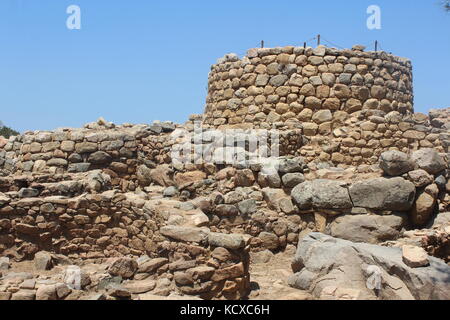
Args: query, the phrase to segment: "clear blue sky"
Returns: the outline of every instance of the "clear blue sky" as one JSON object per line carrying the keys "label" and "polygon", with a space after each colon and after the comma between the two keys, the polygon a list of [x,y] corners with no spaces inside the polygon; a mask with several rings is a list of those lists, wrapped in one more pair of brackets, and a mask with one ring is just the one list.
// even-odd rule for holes
{"label": "clear blue sky", "polygon": [[[439,7],[439,0],[408,1],[404,0],[348,0],[344,1],[326,0],[317,1],[289,0],[267,1],[263,0],[227,1],[205,0],[180,1],[120,0],[0,0],[0,118],[5,124],[21,131],[67,127],[78,127],[101,116],[116,123],[148,123],[154,120],[171,120],[184,123],[189,114],[203,112],[208,72],[211,64],[226,53],[235,52],[242,55],[248,48],[255,47],[263,38],[268,46],[298,45],[320,33],[326,39],[346,48],[355,44],[369,44],[378,38],[384,50],[412,59],[414,68],[415,100],[415,111],[425,112],[434,107],[450,106],[450,16]],[[366,26],[366,8],[373,3],[382,9],[382,30],[368,30]],[[71,3],[81,7],[82,30],[68,30],[66,26],[66,9]]]}

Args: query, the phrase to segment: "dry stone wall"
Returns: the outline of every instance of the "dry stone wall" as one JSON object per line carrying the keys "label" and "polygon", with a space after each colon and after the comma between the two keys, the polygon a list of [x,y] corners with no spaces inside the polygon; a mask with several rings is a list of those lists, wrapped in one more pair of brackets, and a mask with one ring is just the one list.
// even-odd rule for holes
{"label": "dry stone wall", "polygon": [[381,110],[387,113],[395,111],[405,114],[413,112],[412,66],[409,60],[393,56],[383,52],[363,52],[363,47],[355,46],[353,50],[340,50],[321,46],[314,48],[293,47],[250,49],[247,55],[241,60],[236,55],[230,54],[221,59],[211,69],[209,76],[209,88],[204,123],[215,126],[243,124],[266,128],[281,122],[305,123],[308,130],[324,130],[330,126],[335,113],[345,112],[349,114],[362,110]]}
{"label": "dry stone wall", "polygon": [[[204,116],[204,125],[222,129],[239,128],[253,128],[278,129],[282,132],[295,129],[299,137],[297,146],[280,155],[304,156],[308,162],[325,162],[344,167],[366,164],[376,164],[381,153],[391,150],[398,150],[407,153],[423,148],[435,148],[442,153],[447,153],[449,142],[448,129],[445,125],[448,121],[448,114],[437,110],[429,116],[413,111],[412,65],[409,60],[393,56],[384,52],[364,52],[362,46],[354,46],[353,50],[339,50],[325,47],[311,48],[294,47],[250,49],[243,60],[232,54],[227,55],[211,68],[206,110]],[[293,146],[292,141],[281,140],[280,146]]]}

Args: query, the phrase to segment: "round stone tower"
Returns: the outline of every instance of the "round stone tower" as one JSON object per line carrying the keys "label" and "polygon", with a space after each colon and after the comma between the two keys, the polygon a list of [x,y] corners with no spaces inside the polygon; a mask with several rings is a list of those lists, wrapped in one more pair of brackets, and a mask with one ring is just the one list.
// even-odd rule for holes
{"label": "round stone tower", "polygon": [[207,103],[204,118],[204,125],[215,127],[271,128],[275,125],[302,126],[308,130],[309,123],[313,126],[331,122],[330,129],[334,129],[332,118],[341,117],[343,113],[353,117],[367,110],[373,110],[370,114],[376,114],[377,110],[384,114],[395,111],[405,115],[413,113],[413,99],[412,66],[410,60],[394,56],[384,52],[364,52],[364,46],[355,46],[350,50],[341,50],[320,46],[316,48],[290,47],[250,49],[245,57],[241,59],[235,54],[229,54],[218,60],[217,64],[213,65],[209,74]]}

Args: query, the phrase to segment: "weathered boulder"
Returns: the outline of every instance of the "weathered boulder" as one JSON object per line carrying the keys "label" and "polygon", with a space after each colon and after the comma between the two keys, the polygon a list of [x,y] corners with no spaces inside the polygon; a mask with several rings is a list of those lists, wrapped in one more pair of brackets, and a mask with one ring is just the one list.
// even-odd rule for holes
{"label": "weathered boulder", "polygon": [[36,292],[36,300],[57,300],[57,298],[56,285],[40,285]]}
{"label": "weathered boulder", "polygon": [[408,245],[406,245],[402,247],[403,262],[410,267],[413,268],[425,267],[429,265],[429,262],[428,255],[424,249],[420,247]]}
{"label": "weathered boulder", "polygon": [[177,240],[187,242],[194,242],[199,243],[205,240],[208,236],[208,232],[203,229],[197,228],[186,227],[174,226],[165,226],[160,229],[160,233],[165,236]]}
{"label": "weathered boulder", "polygon": [[245,216],[245,215],[249,215],[257,211],[258,208],[257,205],[256,201],[253,199],[249,199],[241,201],[237,205],[238,209],[241,214]]}
{"label": "weathered boulder", "polygon": [[[401,248],[392,248],[362,243],[355,243],[345,240],[338,239],[319,233],[310,233],[300,242],[292,264],[294,275],[289,278],[289,283],[292,287],[303,290],[309,290],[316,297],[327,296],[327,292],[338,290],[345,291],[351,289],[352,295],[357,299],[408,300],[412,299],[423,300],[446,300],[450,299],[449,283],[450,267],[438,258],[429,257],[430,265],[426,267],[413,269],[403,262],[403,256]],[[380,289],[377,295],[368,282],[369,278],[373,276],[373,269],[379,270]]]}
{"label": "weathered boulder", "polygon": [[111,177],[108,174],[104,173],[100,170],[93,170],[88,173],[86,177],[86,186],[87,190],[93,191],[97,191],[98,192],[105,188],[111,181]]}
{"label": "weathered boulder", "polygon": [[169,186],[173,186],[175,184],[172,179],[172,169],[166,164],[162,165],[160,165],[154,169],[151,170],[149,178],[154,182],[159,185],[167,187]]}
{"label": "weathered boulder", "polygon": [[264,199],[270,209],[275,210],[279,212],[283,212],[287,214],[295,213],[296,209],[290,197],[281,189],[276,189],[266,188],[262,190]]}
{"label": "weathered boulder", "polygon": [[39,191],[35,189],[31,188],[23,188],[19,190],[18,195],[21,198],[31,198],[36,197],[39,195]]}
{"label": "weathered boulder", "polygon": [[261,232],[258,236],[261,241],[263,247],[270,250],[276,250],[279,246],[280,245],[278,237],[275,234],[267,232]]}
{"label": "weathered boulder", "polygon": [[352,207],[352,204],[346,184],[338,181],[332,180],[317,179],[312,181],[307,181],[297,186],[292,190],[291,195],[299,209],[347,209]]}
{"label": "weathered boulder", "polygon": [[106,288],[107,290],[107,292],[110,296],[115,297],[121,299],[129,299],[131,296],[131,292],[126,288],[121,285],[117,284],[111,284]]}
{"label": "weathered boulder", "polygon": [[299,173],[303,172],[304,168],[306,167],[305,160],[304,158],[298,157],[296,158],[282,158],[279,162],[279,166],[278,171],[283,174],[290,173]]}
{"label": "weathered boulder", "polygon": [[402,229],[407,220],[406,216],[397,214],[398,215],[388,215],[384,216],[376,215],[346,215],[338,217],[328,226],[328,233],[334,237],[355,242],[362,242],[375,244],[390,240],[394,240],[399,237]]}
{"label": "weathered boulder", "polygon": [[156,288],[156,281],[152,279],[145,279],[147,280],[135,281],[131,281],[124,284],[123,285],[124,288],[133,294],[140,294],[148,292]]}
{"label": "weathered boulder", "polygon": [[151,259],[147,261],[146,261],[138,266],[138,272],[141,273],[148,273],[152,274],[153,273],[159,268],[164,265],[168,263],[168,259],[166,258],[154,258],[156,259]]}
{"label": "weathered boulder", "polygon": [[231,234],[215,233],[211,232],[208,236],[208,241],[210,245],[217,247],[221,247],[229,249],[236,250],[244,247],[246,245],[242,236],[237,234]]}
{"label": "weathered boulder", "polygon": [[255,181],[255,177],[252,171],[248,169],[243,169],[245,170],[240,170],[236,171],[235,180],[235,184],[236,186],[249,187],[253,185]]}
{"label": "weathered boulder", "polygon": [[115,260],[109,268],[108,271],[111,275],[116,276],[120,276],[125,279],[131,278],[136,272],[138,268],[138,264],[135,259],[124,257]]}
{"label": "weathered boulder", "polygon": [[421,169],[417,169],[419,170],[415,170],[408,172],[408,180],[410,181],[418,188],[424,187],[428,185],[433,183],[433,176],[428,173],[425,170]]}
{"label": "weathered boulder", "polygon": [[429,148],[425,148],[412,153],[411,158],[418,166],[420,168],[426,171],[431,174],[436,174],[440,172],[445,169],[447,165],[445,161],[439,154],[435,149]]}
{"label": "weathered boulder", "polygon": [[439,191],[437,185],[433,184],[426,187],[425,189],[418,192],[414,204],[410,213],[411,221],[415,226],[422,226],[429,222],[433,214],[437,204],[437,197]]}
{"label": "weathered boulder", "polygon": [[153,180],[152,177],[152,170],[148,168],[148,167],[144,165],[140,165],[137,169],[136,172],[137,178],[139,182],[140,185],[146,187],[144,186],[149,186]]}
{"label": "weathered boulder", "polygon": [[215,212],[218,216],[223,217],[231,217],[239,215],[239,211],[237,207],[235,205],[225,204],[220,204],[215,208]]}
{"label": "weathered boulder", "polygon": [[293,188],[301,183],[305,182],[305,178],[303,174],[301,173],[288,173],[284,175],[283,175],[282,179],[283,185],[287,188]]}
{"label": "weathered boulder", "polygon": [[267,187],[274,188],[280,188],[281,186],[281,179],[278,173],[276,172],[269,172],[265,173],[261,171],[258,175],[258,184],[263,188]]}
{"label": "weathered boulder", "polygon": [[408,211],[413,205],[416,190],[414,184],[400,177],[394,178],[378,178],[366,181],[355,182],[349,189],[352,202],[355,207],[359,207],[378,210],[403,211]]}
{"label": "weathered boulder", "polygon": [[183,187],[191,183],[197,182],[201,181],[207,177],[205,172],[199,171],[190,171],[192,172],[180,173],[176,174],[175,179],[175,181],[177,185],[180,189],[183,189]]}
{"label": "weathered boulder", "polygon": [[96,152],[91,154],[88,159],[88,162],[93,164],[100,165],[108,164],[112,161],[112,157],[107,153],[103,151],[98,151]]}
{"label": "weathered boulder", "polygon": [[409,158],[407,154],[399,151],[392,150],[383,153],[380,157],[380,167],[387,175],[392,176],[399,176],[410,171],[414,169],[415,166],[413,161]]}

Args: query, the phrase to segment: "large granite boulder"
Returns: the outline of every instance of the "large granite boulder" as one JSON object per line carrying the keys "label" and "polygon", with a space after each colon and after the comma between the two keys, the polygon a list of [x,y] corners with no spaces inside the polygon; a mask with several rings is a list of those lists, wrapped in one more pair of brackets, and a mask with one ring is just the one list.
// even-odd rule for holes
{"label": "large granite boulder", "polygon": [[445,169],[447,165],[445,161],[439,154],[435,149],[430,148],[426,148],[413,152],[411,157],[413,161],[417,164],[419,168],[424,170],[431,174],[436,174],[440,172]]}
{"label": "large granite boulder", "polygon": [[345,183],[333,180],[318,179],[313,181],[307,181],[298,185],[292,190],[291,195],[300,210],[305,210],[314,208],[317,209],[347,209],[352,207],[352,203]]}
{"label": "large granite boulder", "polygon": [[410,210],[414,202],[416,190],[414,184],[400,177],[393,178],[378,178],[366,181],[355,182],[349,189],[351,199],[355,207],[359,207],[377,210],[400,211],[406,211]]}
{"label": "large granite boulder", "polygon": [[371,244],[355,243],[318,233],[311,233],[300,242],[292,264],[294,275],[289,278],[289,283],[292,287],[303,290],[309,290],[316,298],[329,299],[341,299],[374,300],[378,299],[387,300],[450,300],[450,267],[441,260],[433,257],[429,257],[429,266],[414,269],[404,263],[402,249],[385,247]]}
{"label": "large granite boulder", "polygon": [[383,216],[379,215],[346,215],[337,217],[328,227],[328,232],[327,233],[334,237],[355,242],[362,242],[376,244],[386,241],[395,240],[400,236],[401,231],[407,220],[406,215],[396,214],[394,215],[387,215]]}
{"label": "large granite boulder", "polygon": [[381,154],[380,159],[380,167],[387,175],[392,176],[399,176],[410,171],[414,170],[415,166],[414,162],[408,157],[408,155],[400,151],[392,150],[393,151],[388,151]]}

